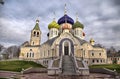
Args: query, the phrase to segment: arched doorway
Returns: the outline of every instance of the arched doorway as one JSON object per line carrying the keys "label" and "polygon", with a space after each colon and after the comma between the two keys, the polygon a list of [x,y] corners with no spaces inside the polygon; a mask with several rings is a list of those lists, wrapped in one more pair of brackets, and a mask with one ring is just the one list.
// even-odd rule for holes
{"label": "arched doorway", "polygon": [[63,51],[63,55],[70,55],[71,49],[70,51],[71,46],[69,41],[67,40],[65,41],[64,41],[62,46],[63,50],[61,51]]}
{"label": "arched doorway", "polygon": [[64,42],[64,55],[69,55],[69,50],[70,52],[69,47],[69,43],[68,42]]}
{"label": "arched doorway", "polygon": [[[65,38],[61,40],[59,44],[59,56],[64,55],[70,55],[70,53],[73,53],[74,56],[74,48],[73,41],[71,39]],[[65,49],[65,50],[64,51],[64,49]],[[65,52],[66,52],[66,53],[65,54]]]}

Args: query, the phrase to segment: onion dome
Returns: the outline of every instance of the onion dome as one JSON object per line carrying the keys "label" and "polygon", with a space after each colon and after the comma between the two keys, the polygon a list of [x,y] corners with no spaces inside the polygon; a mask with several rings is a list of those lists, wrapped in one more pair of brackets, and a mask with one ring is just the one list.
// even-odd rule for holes
{"label": "onion dome", "polygon": [[76,21],[73,25],[73,29],[78,28],[82,28],[83,30],[84,26],[84,25],[78,21]]}
{"label": "onion dome", "polygon": [[58,23],[59,25],[65,23],[69,23],[73,25],[74,24],[74,20],[66,14],[58,20]]}
{"label": "onion dome", "polygon": [[95,42],[93,38],[91,38],[90,40],[90,44],[92,42]]}
{"label": "onion dome", "polygon": [[69,26],[66,22],[64,25],[63,23],[62,29],[71,29],[70,24]]}
{"label": "onion dome", "polygon": [[58,23],[55,22],[57,21],[53,21],[48,25],[48,29],[55,28],[59,29],[60,27]]}

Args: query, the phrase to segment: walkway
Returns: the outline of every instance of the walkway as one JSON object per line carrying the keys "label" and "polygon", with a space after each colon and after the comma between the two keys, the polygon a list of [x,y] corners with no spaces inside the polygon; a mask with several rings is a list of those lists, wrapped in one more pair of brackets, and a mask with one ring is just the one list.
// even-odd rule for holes
{"label": "walkway", "polygon": [[[16,76],[15,73],[11,72],[0,72],[0,77],[2,77],[6,78],[4,77],[9,78],[12,76],[22,77],[20,76],[25,77],[23,79],[75,79],[73,75],[71,78],[70,77],[69,75],[67,78],[67,76],[63,78],[61,76],[61,78],[58,76],[48,76],[47,73],[36,73],[24,74],[23,76],[19,74],[16,73]],[[111,75],[96,73],[91,73],[89,77],[85,76],[80,76],[76,79],[116,79],[111,76]],[[21,79],[23,78],[19,78]]]}

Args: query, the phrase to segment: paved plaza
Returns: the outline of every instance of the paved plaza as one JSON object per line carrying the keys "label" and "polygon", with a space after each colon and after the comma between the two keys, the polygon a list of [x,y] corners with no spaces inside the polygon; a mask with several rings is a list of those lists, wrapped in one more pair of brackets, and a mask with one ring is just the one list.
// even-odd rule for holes
{"label": "paved plaza", "polygon": [[11,72],[7,71],[9,72],[1,71],[0,72],[0,78],[7,78],[14,77],[22,79],[116,79],[114,78],[110,75],[104,74],[95,73],[91,73],[89,77],[87,76],[76,76],[78,77],[70,76],[64,76],[66,77],[58,76],[48,76],[47,73],[33,73],[25,74],[21,75],[20,73]]}

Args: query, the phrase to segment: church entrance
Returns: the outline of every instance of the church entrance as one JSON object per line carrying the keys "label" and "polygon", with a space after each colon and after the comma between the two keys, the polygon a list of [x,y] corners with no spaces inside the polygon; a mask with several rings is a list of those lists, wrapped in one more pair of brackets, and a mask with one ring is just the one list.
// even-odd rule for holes
{"label": "church entrance", "polygon": [[65,41],[64,44],[64,55],[69,55],[69,48],[70,44],[69,46],[70,43],[67,41]]}
{"label": "church entrance", "polygon": [[64,54],[67,55],[68,55],[69,51],[69,47],[68,46],[64,46]]}
{"label": "church entrance", "polygon": [[59,56],[64,55],[70,55],[72,53],[74,56],[74,45],[72,40],[67,38],[65,38],[61,40],[59,44]]}

